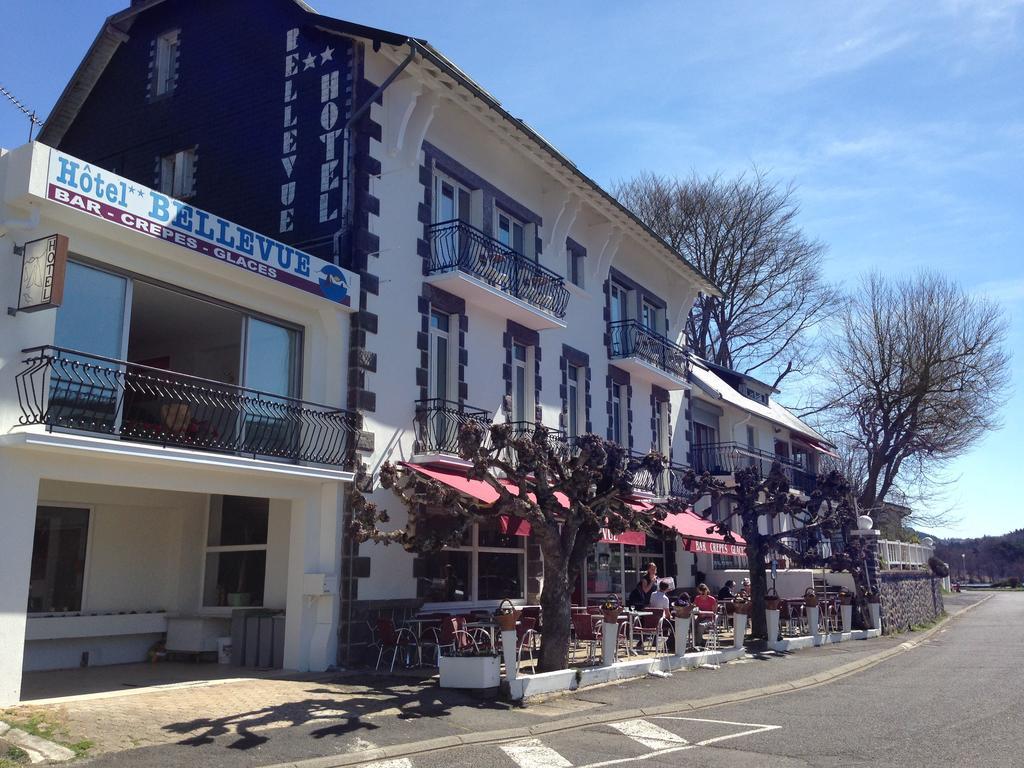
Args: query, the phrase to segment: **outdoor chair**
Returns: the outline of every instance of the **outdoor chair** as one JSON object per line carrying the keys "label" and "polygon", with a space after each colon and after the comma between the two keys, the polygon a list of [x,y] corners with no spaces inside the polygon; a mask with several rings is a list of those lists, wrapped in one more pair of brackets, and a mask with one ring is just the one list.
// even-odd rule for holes
{"label": "outdoor chair", "polygon": [[380,618],[376,620],[375,631],[375,644],[379,649],[375,670],[379,670],[385,653],[390,650],[392,654],[390,671],[394,670],[395,662],[400,651],[406,653],[406,666],[411,665],[412,655],[414,651],[421,662],[420,650],[414,635],[408,628],[396,628],[392,619]]}
{"label": "outdoor chair", "polygon": [[439,663],[439,658],[442,654],[455,656],[470,651],[476,652],[479,648],[475,640],[466,629],[465,618],[452,616],[441,621],[440,627],[433,630],[435,637],[434,645],[436,649],[435,666]]}
{"label": "outdoor chair", "polygon": [[600,624],[594,621],[594,617],[589,614],[571,614],[572,624],[575,634],[577,645],[581,643],[587,644],[588,655],[587,662],[590,663],[595,661],[598,646],[601,641]]}
{"label": "outdoor chair", "polygon": [[713,612],[701,612],[696,620],[694,625],[698,636],[694,642],[700,645],[702,650],[707,651],[717,651],[720,647],[720,628],[717,611]]}
{"label": "outdoor chair", "polygon": [[656,653],[667,650],[668,638],[672,633],[671,626],[665,616],[663,611],[654,611],[652,615],[640,617],[639,626],[634,627],[634,633],[639,635],[641,647],[645,640],[649,640],[652,650]]}
{"label": "outdoor chair", "polygon": [[536,628],[536,620],[530,616],[530,618],[523,616],[520,620],[516,628],[517,640],[517,670],[521,665],[524,651],[526,651],[531,662],[535,662],[534,653],[536,643],[536,639],[538,635]]}

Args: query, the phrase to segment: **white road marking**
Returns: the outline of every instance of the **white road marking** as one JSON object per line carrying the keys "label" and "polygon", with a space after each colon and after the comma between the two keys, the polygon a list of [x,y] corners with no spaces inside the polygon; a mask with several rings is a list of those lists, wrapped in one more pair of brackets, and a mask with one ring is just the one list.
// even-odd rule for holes
{"label": "white road marking", "polygon": [[675,720],[708,723],[724,725],[740,726],[748,729],[737,733],[707,739],[696,743],[695,746],[706,746],[715,743],[747,735],[751,735],[781,728],[781,726],[749,723],[677,716],[654,716],[654,719]]}
{"label": "white road marking", "polygon": [[653,750],[658,750],[688,744],[687,740],[655,724],[643,719],[637,719],[608,724],[613,728],[641,744]]}
{"label": "white road marking", "polygon": [[573,764],[556,751],[544,745],[536,738],[501,746],[501,750],[521,768],[570,768]]}

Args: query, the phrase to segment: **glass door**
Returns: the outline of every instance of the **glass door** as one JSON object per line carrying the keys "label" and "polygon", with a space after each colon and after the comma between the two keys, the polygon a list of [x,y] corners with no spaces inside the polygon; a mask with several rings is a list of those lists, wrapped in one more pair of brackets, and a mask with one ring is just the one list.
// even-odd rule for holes
{"label": "glass door", "polygon": [[531,403],[530,392],[530,379],[527,366],[529,354],[527,346],[514,341],[513,346],[512,411],[512,422],[532,422],[533,418],[528,415]]}
{"label": "glass door", "polygon": [[445,174],[438,172],[434,178],[434,192],[433,221],[435,225],[446,224],[450,226],[438,227],[434,237],[435,259],[441,262],[436,266],[445,267],[454,267],[462,263],[468,257],[469,245],[469,232],[458,223],[470,224],[470,194],[467,189]]}
{"label": "glass door", "polygon": [[124,367],[119,362],[126,358],[127,337],[125,333],[131,286],[126,278],[74,262],[68,262],[66,278],[67,287],[62,306],[57,310],[54,343],[61,351],[57,352],[50,373],[46,422],[51,426],[79,428],[115,434],[120,427],[124,389]]}
{"label": "glass door", "polygon": [[435,409],[432,421],[428,428],[433,434],[428,435],[428,440],[433,448],[447,452],[456,452],[459,424],[457,418],[452,418],[452,407],[448,402],[450,395],[450,334],[451,316],[437,311],[431,311],[431,318],[429,344],[428,397],[432,400]]}
{"label": "glass door", "polygon": [[248,316],[245,323],[245,342],[243,346],[243,384],[247,390],[239,395],[244,435],[244,452],[268,456],[287,457],[295,455],[302,437],[298,419],[293,418],[295,405],[290,399],[298,396],[299,333],[289,328]]}
{"label": "glass door", "polygon": [[610,337],[611,347],[611,353],[613,357],[623,356],[630,353],[629,344],[629,330],[623,324],[629,317],[628,307],[629,293],[627,289],[613,281],[610,285],[610,319],[612,326]]}

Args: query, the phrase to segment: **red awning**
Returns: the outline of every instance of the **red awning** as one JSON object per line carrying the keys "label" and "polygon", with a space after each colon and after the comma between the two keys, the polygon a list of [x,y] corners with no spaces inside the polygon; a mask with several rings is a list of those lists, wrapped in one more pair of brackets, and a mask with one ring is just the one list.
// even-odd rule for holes
{"label": "red awning", "polygon": [[[468,478],[457,470],[441,469],[403,462],[402,466],[445,484],[462,494],[475,498],[484,504],[491,505],[499,499],[499,493],[485,481]],[[616,535],[603,528],[600,543],[618,543],[643,547],[646,543],[646,534],[638,531],[628,531]],[[499,524],[501,532],[506,535],[529,536],[531,531],[530,523],[526,520],[506,515],[499,515]],[[650,511],[654,506],[641,501],[628,502],[633,509],[641,511]],[[562,508],[569,508],[568,498],[561,492],[554,493]],[[518,493],[518,487],[502,479],[500,482],[514,494]],[[530,493],[528,498],[535,500],[534,494]]]}
{"label": "red awning", "polygon": [[840,458],[838,454],[827,445],[815,440],[799,435],[793,435],[794,439],[800,444],[808,447],[815,451],[834,458]]}
{"label": "red awning", "polygon": [[736,543],[726,542],[721,534],[706,531],[712,524],[689,509],[680,513],[669,513],[661,524],[679,534],[684,540],[685,549],[691,552],[738,556],[745,555],[745,540],[737,534],[733,534]]}

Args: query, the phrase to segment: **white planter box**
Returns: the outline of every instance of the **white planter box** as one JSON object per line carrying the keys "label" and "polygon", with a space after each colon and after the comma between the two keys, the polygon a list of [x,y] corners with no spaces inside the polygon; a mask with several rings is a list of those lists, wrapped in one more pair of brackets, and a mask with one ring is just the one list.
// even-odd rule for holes
{"label": "white planter box", "polygon": [[452,657],[442,656],[439,660],[440,686],[447,688],[481,689],[496,688],[500,685],[500,659],[494,656],[466,657]]}

